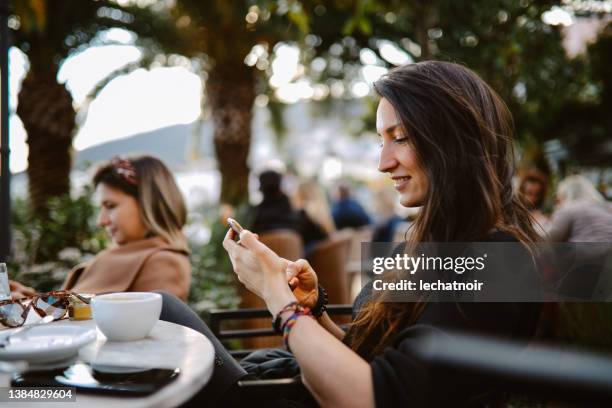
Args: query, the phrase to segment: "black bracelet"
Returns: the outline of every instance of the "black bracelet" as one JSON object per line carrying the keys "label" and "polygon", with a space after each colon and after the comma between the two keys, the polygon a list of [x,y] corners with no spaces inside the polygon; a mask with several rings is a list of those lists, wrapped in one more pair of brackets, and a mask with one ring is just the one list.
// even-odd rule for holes
{"label": "black bracelet", "polygon": [[320,285],[318,285],[318,296],[317,301],[315,305],[311,310],[312,315],[316,317],[316,318],[320,318],[327,308],[328,302],[328,296],[326,290]]}

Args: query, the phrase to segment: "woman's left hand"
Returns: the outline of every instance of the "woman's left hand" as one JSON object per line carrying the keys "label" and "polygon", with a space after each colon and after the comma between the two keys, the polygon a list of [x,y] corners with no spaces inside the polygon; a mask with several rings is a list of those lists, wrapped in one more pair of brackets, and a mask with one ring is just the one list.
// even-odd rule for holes
{"label": "woman's left hand", "polygon": [[270,312],[274,315],[288,303],[296,300],[288,285],[286,272],[288,261],[280,257],[269,248],[258,240],[255,234],[247,230],[241,231],[239,244],[233,240],[235,233],[230,229],[226,235],[223,244],[230,257],[234,270],[240,282],[244,284],[247,289],[254,293],[265,301]]}
{"label": "woman's left hand", "polygon": [[11,295],[13,299],[17,299],[34,296],[36,292],[33,288],[26,286],[17,281],[9,280],[9,284]]}

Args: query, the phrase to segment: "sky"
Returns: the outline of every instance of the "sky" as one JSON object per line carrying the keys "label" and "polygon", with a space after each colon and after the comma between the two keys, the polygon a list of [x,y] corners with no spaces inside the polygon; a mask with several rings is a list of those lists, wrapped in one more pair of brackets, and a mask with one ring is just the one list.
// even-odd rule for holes
{"label": "sky", "polygon": [[[138,60],[142,53],[133,45],[133,36],[124,30],[114,29],[102,34],[103,39],[111,40],[120,45],[93,46],[67,59],[62,65],[58,74],[59,83],[65,83],[72,95],[79,114],[77,118],[78,128],[73,143],[75,150],[81,150],[94,145],[171,125],[191,123],[200,115],[202,84],[200,77],[184,66],[154,68],[149,70],[139,69],[128,74],[117,77],[107,84],[93,101],[88,99],[88,95],[99,81],[115,70]],[[300,100],[327,96],[331,90],[325,86],[314,86],[308,81],[300,77],[303,70],[299,63],[299,52],[295,46],[281,44],[275,50],[275,56],[272,61],[273,75],[269,80],[279,99],[287,103],[294,103]],[[18,116],[14,113],[21,82],[27,71],[28,63],[27,58],[19,49],[12,47],[9,54],[11,119],[10,124],[11,172],[19,172],[27,169],[27,154],[26,133]],[[363,77],[355,81],[347,91],[358,97],[367,95],[371,90],[368,84],[379,78],[387,70],[379,66],[380,62],[365,57],[369,64],[363,71]],[[256,65],[262,51],[256,47],[244,61],[250,65]],[[390,50],[389,55],[398,59],[397,50]],[[267,100],[257,99],[256,103],[265,105]],[[404,53],[404,59],[409,55]]]}
{"label": "sky", "polygon": [[[93,101],[86,102],[88,93],[94,88],[95,84],[116,69],[139,59],[141,53],[136,47],[129,45],[108,45],[110,46],[92,47],[67,59],[58,73],[58,81],[64,82],[73,96],[75,107],[80,108],[85,107],[87,112],[84,122],[82,112],[79,117],[81,123],[75,137],[73,145],[78,150],[133,134],[176,124],[191,123],[199,117],[202,85],[199,77],[183,67],[157,68],[151,70],[139,69],[129,74],[115,78],[105,87]],[[27,166],[27,153],[26,134],[18,115],[12,114],[10,122],[11,171],[17,172],[25,170]],[[19,50],[13,47],[10,51],[10,90],[11,112],[15,109],[20,84],[27,70],[27,57]],[[116,37],[121,38],[120,32]]]}

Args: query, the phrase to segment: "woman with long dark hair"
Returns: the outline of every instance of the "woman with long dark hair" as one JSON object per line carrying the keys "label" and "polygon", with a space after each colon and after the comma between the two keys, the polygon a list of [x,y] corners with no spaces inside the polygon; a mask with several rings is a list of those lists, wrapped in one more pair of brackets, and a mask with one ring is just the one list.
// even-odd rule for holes
{"label": "woman with long dark hair", "polygon": [[[496,93],[471,70],[453,63],[429,61],[395,68],[374,85],[381,98],[377,112],[377,129],[381,142],[379,169],[393,179],[402,206],[421,208],[409,235],[409,242],[516,242],[528,244],[538,239],[528,211],[512,190],[513,164],[513,122],[507,107]],[[449,378],[420,366],[411,356],[410,350],[415,332],[426,326],[441,330],[458,329],[527,340],[534,334],[539,313],[538,304],[492,303],[397,303],[371,298],[371,287],[366,286],[355,302],[355,318],[347,333],[333,323],[326,312],[315,318],[309,308],[321,309],[316,274],[306,261],[289,262],[277,256],[248,231],[241,232],[239,244],[233,240],[236,234],[230,229],[224,243],[240,281],[265,301],[270,311],[284,331],[285,338],[300,367],[303,381],[319,404],[326,406],[351,406],[462,405],[486,391],[464,378]]]}

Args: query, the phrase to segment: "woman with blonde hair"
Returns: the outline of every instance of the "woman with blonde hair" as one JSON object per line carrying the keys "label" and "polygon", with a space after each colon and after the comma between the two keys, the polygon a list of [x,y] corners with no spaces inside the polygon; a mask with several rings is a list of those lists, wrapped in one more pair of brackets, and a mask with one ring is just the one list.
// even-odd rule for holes
{"label": "woman with blonde hair", "polygon": [[188,298],[191,276],[191,268],[188,257],[189,251],[182,229],[186,222],[187,212],[183,197],[170,171],[159,159],[148,156],[130,158],[114,158],[99,168],[92,179],[100,200],[100,211],[97,224],[106,229],[112,240],[112,246],[100,253],[90,261],[75,267],[69,274],[62,289],[92,293],[124,291],[145,291],[160,290],[170,293],[183,300]]}
{"label": "woman with blonde hair", "polygon": [[573,175],[567,177],[559,183],[556,195],[558,205],[548,228],[548,240],[555,242],[612,242],[612,205],[606,202],[604,198],[587,178],[581,175]]}
{"label": "woman with blonde hair", "polygon": [[310,253],[317,243],[328,238],[329,235],[335,231],[335,227],[328,202],[324,192],[318,184],[311,180],[301,182],[298,186],[293,197],[293,205],[297,209],[300,226],[300,231],[304,244],[304,250],[305,254]]}
{"label": "woman with blonde hair", "polygon": [[311,180],[300,182],[296,190],[294,198],[294,203],[295,207],[304,211],[308,216],[312,220],[317,224],[328,234],[330,234],[336,230],[335,225],[332,218],[329,204],[323,190],[318,184]]}

